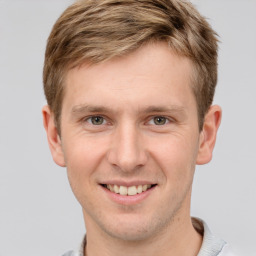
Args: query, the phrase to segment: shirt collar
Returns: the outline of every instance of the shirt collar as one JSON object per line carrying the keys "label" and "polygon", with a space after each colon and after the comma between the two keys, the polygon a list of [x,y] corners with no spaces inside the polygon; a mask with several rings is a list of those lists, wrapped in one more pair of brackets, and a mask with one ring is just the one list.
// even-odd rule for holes
{"label": "shirt collar", "polygon": [[214,236],[211,232],[207,224],[202,220],[198,218],[192,218],[192,222],[194,227],[197,231],[198,232],[203,235],[203,240],[201,248],[197,256],[218,256],[221,251],[226,243],[225,241],[219,238]]}

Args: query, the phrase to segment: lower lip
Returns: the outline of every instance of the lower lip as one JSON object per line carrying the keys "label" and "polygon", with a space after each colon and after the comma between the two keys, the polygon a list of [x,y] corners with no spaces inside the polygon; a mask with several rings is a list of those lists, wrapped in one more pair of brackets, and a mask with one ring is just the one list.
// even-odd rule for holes
{"label": "lower lip", "polygon": [[109,198],[113,201],[119,204],[126,205],[133,205],[141,203],[143,201],[155,190],[156,186],[154,186],[151,188],[142,193],[131,196],[127,195],[128,196],[125,196],[112,192],[106,188],[102,186],[101,187],[106,193]]}

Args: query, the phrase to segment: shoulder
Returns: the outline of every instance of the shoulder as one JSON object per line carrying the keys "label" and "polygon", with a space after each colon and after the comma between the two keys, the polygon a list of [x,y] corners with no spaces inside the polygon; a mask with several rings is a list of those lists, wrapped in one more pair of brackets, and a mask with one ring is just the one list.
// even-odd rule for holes
{"label": "shoulder", "polygon": [[221,251],[218,256],[238,256],[234,254],[231,250],[229,245],[227,244],[226,244]]}
{"label": "shoulder", "polygon": [[69,251],[64,254],[61,256],[82,256],[79,252]]}
{"label": "shoulder", "polygon": [[83,256],[84,254],[84,249],[86,245],[86,234],[83,238],[83,239],[80,245],[78,246],[80,247],[76,250],[75,251],[73,250],[68,251],[64,254],[61,256]]}

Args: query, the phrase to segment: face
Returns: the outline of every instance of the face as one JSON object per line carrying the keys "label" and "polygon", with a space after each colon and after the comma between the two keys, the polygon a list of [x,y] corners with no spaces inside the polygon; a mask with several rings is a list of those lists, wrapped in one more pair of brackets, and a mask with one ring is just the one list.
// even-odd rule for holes
{"label": "face", "polygon": [[93,66],[84,66],[70,70],[67,76],[65,96],[63,102],[61,122],[61,138],[58,142],[59,150],[57,155],[52,154],[57,164],[67,166],[68,176],[73,192],[83,208],[84,217],[88,233],[92,230],[97,230],[109,236],[126,240],[139,240],[148,238],[160,233],[178,219],[185,221],[189,216],[191,187],[195,166],[200,154],[200,149],[203,139],[202,133],[199,134],[196,102],[192,90],[190,78],[192,70],[190,60],[177,56],[164,44],[148,45],[125,57],[115,59]]}

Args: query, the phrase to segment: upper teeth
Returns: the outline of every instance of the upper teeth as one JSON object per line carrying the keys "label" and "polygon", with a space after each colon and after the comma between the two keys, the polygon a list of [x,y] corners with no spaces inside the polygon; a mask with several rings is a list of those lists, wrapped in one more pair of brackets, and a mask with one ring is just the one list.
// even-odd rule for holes
{"label": "upper teeth", "polygon": [[109,190],[117,194],[124,195],[128,195],[130,196],[142,193],[143,192],[150,188],[151,188],[152,185],[144,185],[132,186],[128,187],[124,186],[112,185],[108,184],[107,187]]}

